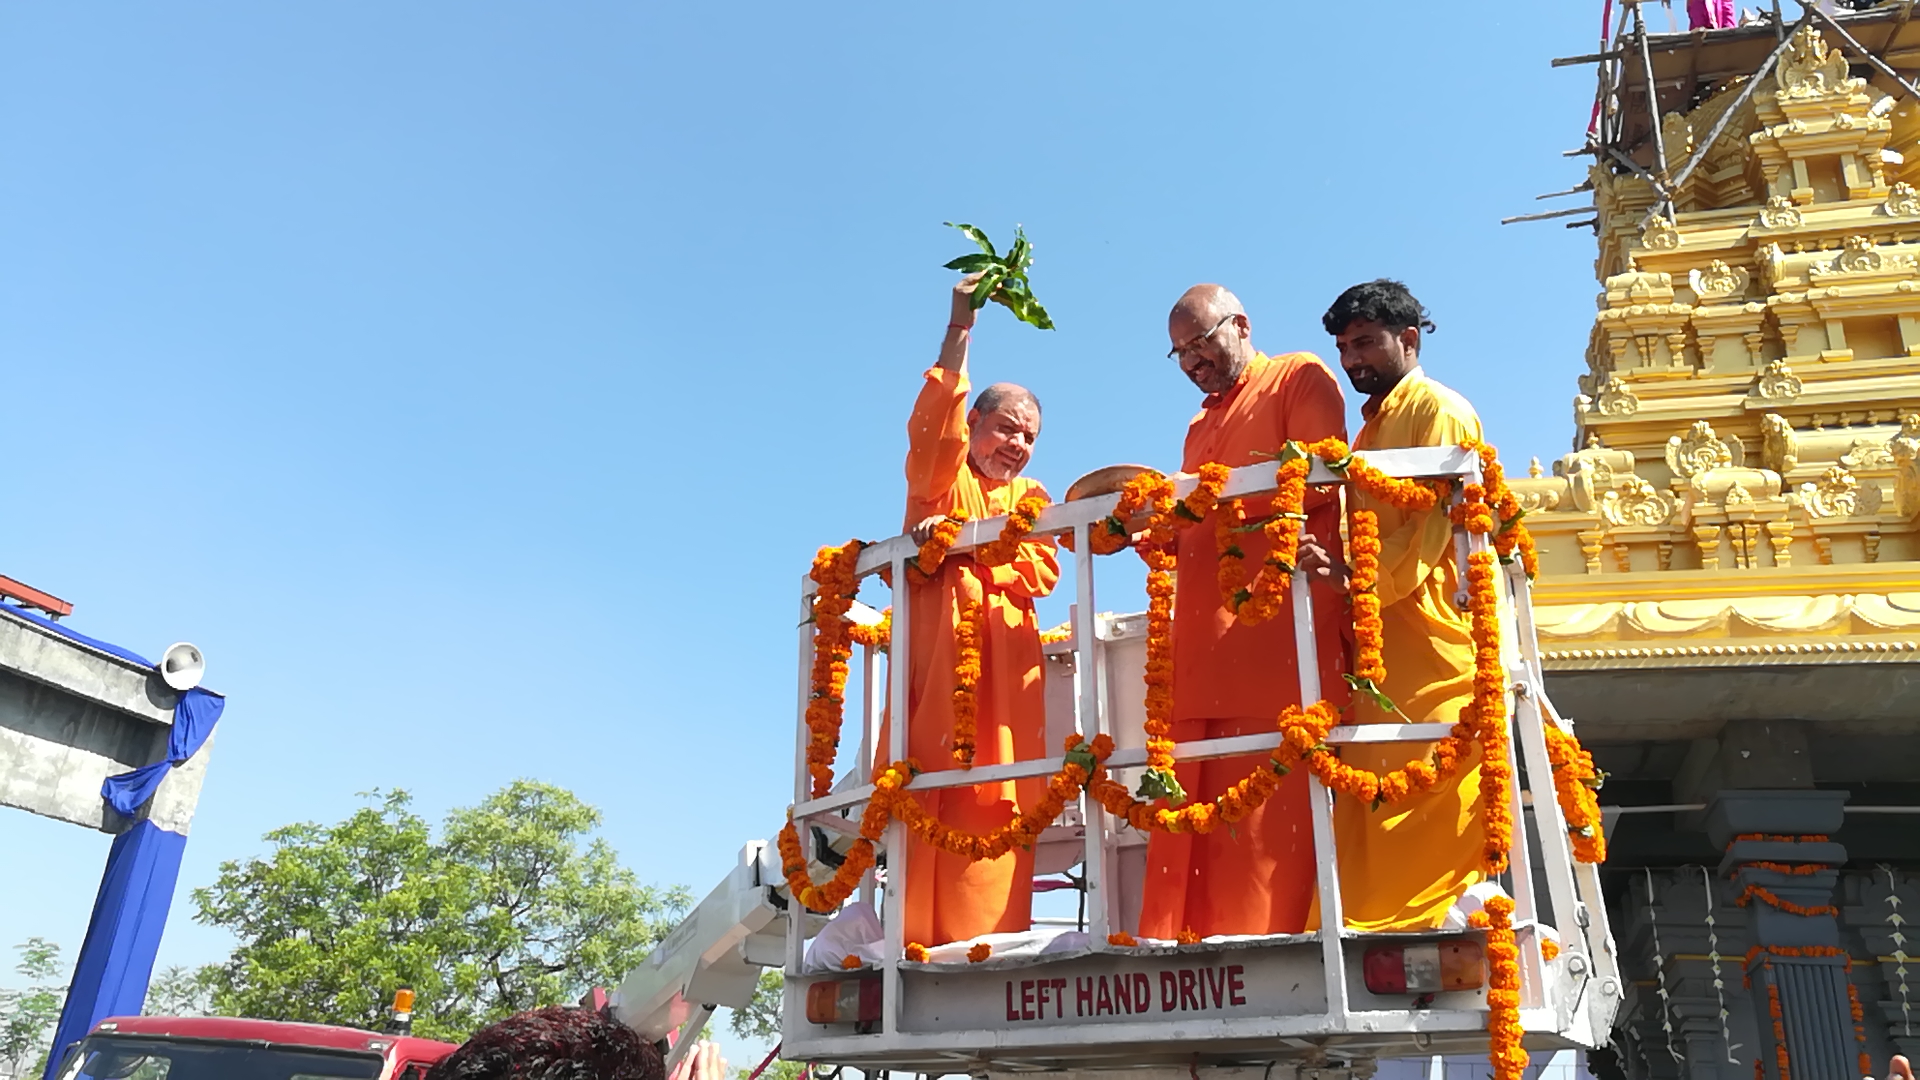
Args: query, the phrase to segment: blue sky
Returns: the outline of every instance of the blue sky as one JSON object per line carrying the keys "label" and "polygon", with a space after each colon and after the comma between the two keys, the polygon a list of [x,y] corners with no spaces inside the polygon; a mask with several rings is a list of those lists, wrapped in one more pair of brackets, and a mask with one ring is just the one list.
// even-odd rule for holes
{"label": "blue sky", "polygon": [[[151,654],[182,638],[204,647],[211,685],[230,695],[161,964],[219,959],[223,936],[190,922],[185,894],[284,822],[342,818],[369,788],[407,787],[432,817],[526,775],[568,786],[606,812],[606,835],[643,879],[707,889],[749,839],[771,835],[791,794],[794,591],[816,545],[898,529],[905,413],[946,323],[947,261],[966,247],[941,221],[970,220],[1003,237],[1020,221],[1036,243],[1035,288],[1061,329],[1041,334],[991,308],[975,338],[976,381],[1023,381],[1046,402],[1045,430],[1029,473],[1053,486],[1116,460],[1173,465],[1198,394],[1165,359],[1165,310],[1188,284],[1218,280],[1240,293],[1264,351],[1328,350],[1317,316],[1342,287],[1376,275],[1403,277],[1435,314],[1427,370],[1470,396],[1510,461],[1562,453],[1595,291],[1587,231],[1496,222],[1584,178],[1577,146],[1592,96],[1591,69],[1549,69],[1549,57],[1592,51],[1600,4],[1041,4],[1018,10],[926,4],[284,4],[44,5],[12,1],[0,4],[0,329],[14,449],[5,492],[14,517],[0,571],[75,601],[74,627]],[[0,816],[0,944],[39,934],[78,948],[108,839],[10,812]],[[1106,607],[1131,605],[1138,571],[1102,565]]]}

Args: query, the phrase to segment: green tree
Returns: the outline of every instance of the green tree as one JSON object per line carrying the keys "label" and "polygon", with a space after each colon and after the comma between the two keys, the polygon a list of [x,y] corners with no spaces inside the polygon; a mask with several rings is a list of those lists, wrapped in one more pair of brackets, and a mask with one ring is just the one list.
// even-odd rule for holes
{"label": "green tree", "polygon": [[42,938],[33,937],[15,947],[20,958],[14,969],[27,985],[22,989],[0,989],[0,1065],[16,1076],[37,1076],[44,1070],[52,1033],[65,999],[66,987],[57,981],[61,971],[58,946]]}
{"label": "green tree", "polygon": [[195,968],[174,965],[159,972],[150,980],[142,1013],[151,1016],[204,1016],[210,1014],[212,982],[215,968],[211,965]]}
{"label": "green tree", "polygon": [[265,857],[223,864],[215,884],[193,892],[198,921],[230,930],[240,942],[229,959],[206,972],[214,1009],[221,1014],[375,1027],[383,1025],[394,989],[404,985],[416,990],[415,1034],[459,1042],[475,1028],[523,1009],[575,1000],[593,985],[614,985],[668,932],[692,901],[685,889],[644,887],[594,832],[601,814],[565,789],[522,779],[473,806],[449,812],[438,839],[403,791],[371,794],[368,805],[336,825],[296,824],[266,834],[272,849]]}
{"label": "green tree", "polygon": [[[778,1045],[783,1037],[781,1023],[784,974],[779,968],[763,970],[753,996],[748,1005],[734,1010],[729,1018],[729,1027],[735,1035],[745,1039]],[[760,1080],[795,1080],[804,1068],[804,1063],[780,1059],[773,1062],[760,1076]],[[757,1062],[736,1069],[736,1080],[746,1080]]]}

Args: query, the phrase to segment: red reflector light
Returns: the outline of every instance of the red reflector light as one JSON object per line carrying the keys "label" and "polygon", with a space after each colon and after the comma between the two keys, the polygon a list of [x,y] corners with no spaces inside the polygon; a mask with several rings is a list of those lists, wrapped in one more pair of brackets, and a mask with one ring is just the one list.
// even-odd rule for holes
{"label": "red reflector light", "polygon": [[877,975],[852,979],[824,980],[808,985],[806,997],[806,1017],[808,1022],[819,1025],[838,1024],[876,1024],[881,1018],[881,979]]}
{"label": "red reflector light", "polygon": [[1479,989],[1484,981],[1484,960],[1481,945],[1472,939],[1452,939],[1444,941],[1372,946],[1363,955],[1363,977],[1366,988],[1374,994],[1420,994]]}

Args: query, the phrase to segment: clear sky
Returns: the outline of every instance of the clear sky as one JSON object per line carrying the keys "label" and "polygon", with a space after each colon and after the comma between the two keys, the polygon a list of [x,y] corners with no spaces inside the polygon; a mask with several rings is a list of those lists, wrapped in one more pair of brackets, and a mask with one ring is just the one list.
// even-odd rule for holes
{"label": "clear sky", "polygon": [[[0,571],[75,601],[71,626],[151,655],[183,638],[205,649],[211,686],[230,695],[160,963],[218,960],[224,937],[192,922],[186,894],[281,823],[343,818],[367,789],[406,787],[433,818],[524,775],[568,786],[606,812],[605,834],[644,880],[708,889],[749,839],[772,836],[791,794],[795,589],[817,545],[898,530],[905,414],[947,321],[948,260],[967,248],[942,220],[971,220],[1001,238],[1022,222],[1038,247],[1033,283],[1060,328],[1043,334],[989,308],[975,339],[975,381],[1019,380],[1045,402],[1045,429],[1029,472],[1053,486],[1119,460],[1173,466],[1199,395],[1164,358],[1166,308],[1188,284],[1218,280],[1240,293],[1264,351],[1329,350],[1318,316],[1344,286],[1382,274],[1404,278],[1435,315],[1426,369],[1471,397],[1510,463],[1563,453],[1596,289],[1588,230],[1496,222],[1585,177],[1579,145],[1593,89],[1591,68],[1550,70],[1549,57],[1593,51],[1600,2],[1512,4],[712,4],[300,3],[32,4],[0,2],[0,336],[14,449],[4,488],[12,522]],[[37,934],[78,949],[108,838],[8,811],[0,819],[0,946]],[[1104,607],[1136,605],[1138,571],[1128,556],[1102,564]]]}

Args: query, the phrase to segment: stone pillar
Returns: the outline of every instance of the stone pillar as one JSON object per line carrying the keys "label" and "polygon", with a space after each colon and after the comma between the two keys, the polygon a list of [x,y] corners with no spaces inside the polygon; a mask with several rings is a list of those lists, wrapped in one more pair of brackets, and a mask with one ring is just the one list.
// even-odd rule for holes
{"label": "stone pillar", "polygon": [[[1706,825],[1711,842],[1726,852],[1718,871],[1746,901],[1750,948],[1746,968],[1766,1080],[1853,1080],[1860,1076],[1848,988],[1850,962],[1843,946],[1833,895],[1846,849],[1827,838],[1841,827],[1847,792],[1748,789],[1718,792],[1708,806]],[[1787,1071],[1783,1076],[1778,1049],[1785,1042]]]}

